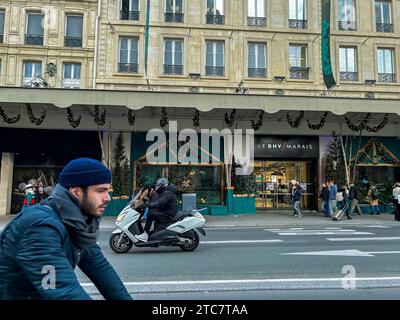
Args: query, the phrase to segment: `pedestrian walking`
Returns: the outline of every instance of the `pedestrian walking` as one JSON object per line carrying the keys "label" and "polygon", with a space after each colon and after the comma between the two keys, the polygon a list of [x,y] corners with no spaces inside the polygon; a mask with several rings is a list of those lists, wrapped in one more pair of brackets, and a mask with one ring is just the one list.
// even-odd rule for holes
{"label": "pedestrian walking", "polygon": [[341,199],[339,202],[339,208],[342,210],[344,210],[344,213],[348,219],[352,219],[349,213],[350,200],[349,199],[349,191],[347,187],[347,185],[343,185],[338,191],[337,195],[341,194],[340,195]]}
{"label": "pedestrian walking", "polygon": [[330,180],[328,185],[329,191],[329,203],[330,213],[331,215],[335,213],[337,206],[337,187],[333,180]]}
{"label": "pedestrian walking", "polygon": [[110,199],[109,192],[111,185],[111,171],[98,161],[88,158],[79,158],[70,162],[64,167],[59,176],[59,181],[54,190],[52,198],[47,199],[41,204],[24,208],[4,229],[0,235],[0,299],[25,299],[86,300],[91,298],[80,284],[74,271],[76,264],[95,285],[105,299],[132,299],[114,269],[103,255],[97,241],[99,219],[103,214]]}
{"label": "pedestrian walking", "polygon": [[24,192],[23,208],[26,207],[34,205],[36,202],[35,192],[32,184],[29,183],[25,185]]}
{"label": "pedestrian walking", "polygon": [[393,187],[393,191],[392,193],[393,197],[393,201],[395,212],[395,219],[396,221],[400,221],[400,182],[396,182],[394,186]]}
{"label": "pedestrian walking", "polygon": [[328,187],[326,183],[322,183],[322,188],[319,196],[322,201],[322,208],[324,213],[324,217],[328,217],[330,216],[329,199],[329,191]]}
{"label": "pedestrian walking", "polygon": [[353,183],[349,185],[350,189],[349,190],[349,199],[351,204],[350,215],[352,215],[355,210],[357,207],[358,215],[362,215],[362,212],[359,203],[359,191],[357,186]]}
{"label": "pedestrian walking", "polygon": [[371,184],[368,191],[368,197],[371,208],[371,215],[378,215],[380,214],[379,207],[379,192],[375,185]]}
{"label": "pedestrian walking", "polygon": [[294,209],[293,216],[296,217],[302,217],[301,210],[301,199],[303,190],[299,183],[295,180],[293,180],[291,181],[292,187],[291,198],[293,201],[293,211]]}

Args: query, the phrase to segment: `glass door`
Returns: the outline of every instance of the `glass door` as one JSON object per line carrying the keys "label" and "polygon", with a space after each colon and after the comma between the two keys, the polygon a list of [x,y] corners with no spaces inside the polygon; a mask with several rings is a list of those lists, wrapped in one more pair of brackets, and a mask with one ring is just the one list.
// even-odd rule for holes
{"label": "glass door", "polygon": [[312,161],[256,161],[254,169],[255,170],[258,196],[256,203],[257,209],[262,209],[266,210],[271,209],[290,209],[292,206],[287,200],[290,188],[290,181],[294,179],[300,182],[303,189],[302,207],[308,209],[312,209],[313,207],[315,193],[314,178],[314,165]]}

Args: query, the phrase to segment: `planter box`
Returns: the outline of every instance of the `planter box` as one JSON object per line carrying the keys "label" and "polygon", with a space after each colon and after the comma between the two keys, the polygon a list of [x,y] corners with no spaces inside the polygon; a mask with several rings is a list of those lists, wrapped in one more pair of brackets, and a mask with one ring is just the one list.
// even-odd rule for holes
{"label": "planter box", "polygon": [[[394,214],[394,208],[393,204],[381,204],[378,206],[379,208],[380,213],[383,213]],[[371,206],[368,204],[360,204],[360,208],[361,208],[363,214],[368,214],[372,213]]]}
{"label": "planter box", "polygon": [[112,199],[108,204],[103,216],[118,216],[118,215],[127,204],[129,202],[129,198],[127,196],[125,199],[121,197],[112,197]]}
{"label": "planter box", "polygon": [[234,195],[233,200],[233,214],[256,214],[256,200],[254,196],[238,195]]}

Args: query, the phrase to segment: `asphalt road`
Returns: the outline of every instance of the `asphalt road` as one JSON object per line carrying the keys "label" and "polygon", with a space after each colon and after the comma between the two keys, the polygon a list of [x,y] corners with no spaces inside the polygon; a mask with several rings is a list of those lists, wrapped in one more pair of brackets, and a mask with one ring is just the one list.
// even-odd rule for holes
{"label": "asphalt road", "polygon": [[[123,254],[116,254],[109,248],[108,241],[111,230],[101,230],[100,243],[104,253],[120,275],[128,289],[138,299],[228,299],[313,299],[317,298],[326,299],[397,299],[400,295],[400,226],[392,225],[371,225],[348,227],[339,225],[332,227],[315,227],[273,229],[261,228],[242,228],[206,229],[207,237],[201,236],[201,243],[194,252],[183,252],[178,248],[132,248],[130,252]],[[90,282],[81,272],[77,271],[78,277],[88,291],[96,297],[96,290]]]}

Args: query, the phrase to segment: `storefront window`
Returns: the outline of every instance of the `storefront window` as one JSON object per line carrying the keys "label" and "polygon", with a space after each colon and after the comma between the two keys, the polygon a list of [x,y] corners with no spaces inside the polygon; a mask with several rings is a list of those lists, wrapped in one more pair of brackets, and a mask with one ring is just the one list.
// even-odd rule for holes
{"label": "storefront window", "polygon": [[197,193],[197,204],[221,204],[221,166],[207,165],[152,165],[145,163],[136,165],[136,176],[135,187],[138,188],[145,184],[153,184],[158,178],[167,177],[171,183],[175,184],[179,191],[178,201],[181,203],[181,193]]}

